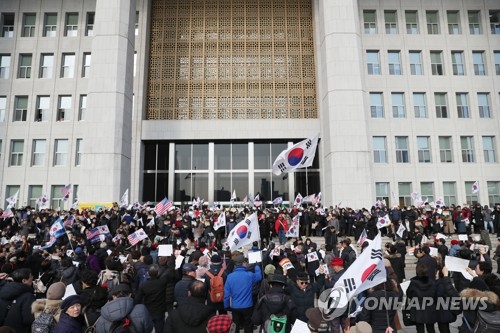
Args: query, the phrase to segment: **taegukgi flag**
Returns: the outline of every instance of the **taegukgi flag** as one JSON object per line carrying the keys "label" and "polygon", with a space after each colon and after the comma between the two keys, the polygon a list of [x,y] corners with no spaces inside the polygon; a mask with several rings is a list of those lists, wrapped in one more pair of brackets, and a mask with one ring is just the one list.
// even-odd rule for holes
{"label": "taegukgi flag", "polygon": [[299,227],[300,229],[299,216],[297,215],[295,215],[292,220],[292,221],[291,225],[286,233],[286,237],[291,237],[298,238],[299,236]]}
{"label": "taegukgi flag", "polygon": [[231,250],[234,250],[238,248],[252,243],[259,240],[260,236],[257,214],[253,212],[253,214],[243,220],[234,227],[229,234],[227,238],[227,242]]}
{"label": "taegukgi flag", "polygon": [[220,213],[217,220],[214,224],[213,228],[214,230],[218,230],[221,227],[226,226],[226,216],[224,211],[220,211],[222,212]]}
{"label": "taegukgi flag", "polygon": [[284,172],[293,172],[295,169],[300,168],[310,167],[313,162],[319,137],[319,132],[315,137],[306,139],[281,152],[273,164],[273,172],[275,175],[279,175]]}
{"label": "taegukgi flag", "polygon": [[380,217],[378,219],[377,224],[376,224],[378,229],[389,226],[391,223],[391,221],[388,214],[384,215],[386,216]]}

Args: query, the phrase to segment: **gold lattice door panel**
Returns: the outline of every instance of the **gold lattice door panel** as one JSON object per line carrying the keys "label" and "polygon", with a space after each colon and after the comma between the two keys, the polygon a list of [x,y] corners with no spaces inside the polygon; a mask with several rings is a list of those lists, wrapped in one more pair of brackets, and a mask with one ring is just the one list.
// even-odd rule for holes
{"label": "gold lattice door panel", "polygon": [[147,102],[147,119],[189,120],[194,119],[288,119],[317,118],[312,16],[311,0],[152,0],[151,32]]}

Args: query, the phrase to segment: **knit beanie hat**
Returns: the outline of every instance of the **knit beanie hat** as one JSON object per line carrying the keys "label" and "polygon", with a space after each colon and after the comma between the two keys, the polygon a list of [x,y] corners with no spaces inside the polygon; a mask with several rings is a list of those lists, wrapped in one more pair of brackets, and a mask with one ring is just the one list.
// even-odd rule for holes
{"label": "knit beanie hat", "polygon": [[83,304],[79,295],[73,295],[64,299],[60,306],[62,311],[63,312],[64,312],[69,309],[72,305],[79,304]]}
{"label": "knit beanie hat", "polygon": [[66,287],[64,283],[62,282],[58,282],[51,284],[47,291],[46,295],[48,300],[61,300],[65,293]]}

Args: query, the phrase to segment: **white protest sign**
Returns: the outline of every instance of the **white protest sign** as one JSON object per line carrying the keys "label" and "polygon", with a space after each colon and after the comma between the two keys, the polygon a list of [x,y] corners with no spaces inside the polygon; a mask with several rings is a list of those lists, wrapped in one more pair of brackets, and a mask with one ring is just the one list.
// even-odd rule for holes
{"label": "white protest sign", "polygon": [[249,264],[255,263],[262,262],[261,251],[257,251],[255,252],[248,252],[248,260]]}
{"label": "white protest sign", "polygon": [[404,294],[406,295],[406,292],[408,288],[411,281],[404,281],[406,282],[402,282],[400,285],[401,288]]}
{"label": "white protest sign", "polygon": [[458,239],[461,241],[466,241],[468,240],[468,236],[466,235],[460,234],[459,236],[458,234]]}
{"label": "white protest sign", "polygon": [[291,329],[290,333],[299,333],[310,332],[307,323],[304,322],[298,319],[296,319],[293,326],[292,331]]}
{"label": "white protest sign", "polygon": [[440,239],[446,239],[446,236],[445,235],[441,233],[437,233],[435,237],[435,238]]}
{"label": "white protest sign", "polygon": [[184,256],[180,255],[179,254],[176,258],[175,263],[175,269],[179,269],[182,265],[184,261]]}
{"label": "white protest sign", "polygon": [[438,253],[438,249],[433,247],[428,248],[430,249],[430,255],[431,257],[435,257],[439,255]]}
{"label": "white protest sign", "polygon": [[77,294],[72,284],[70,284],[66,286],[66,288],[64,296],[62,298],[63,300],[68,297]]}
{"label": "white protest sign", "polygon": [[158,255],[159,257],[163,257],[172,256],[173,254],[173,248],[172,244],[163,244],[158,246]]}
{"label": "white protest sign", "polygon": [[445,265],[448,269],[449,271],[456,272],[460,272],[466,279],[471,280],[473,279],[473,276],[468,273],[467,269],[469,265],[469,260],[459,258],[450,256],[446,256],[445,259]]}

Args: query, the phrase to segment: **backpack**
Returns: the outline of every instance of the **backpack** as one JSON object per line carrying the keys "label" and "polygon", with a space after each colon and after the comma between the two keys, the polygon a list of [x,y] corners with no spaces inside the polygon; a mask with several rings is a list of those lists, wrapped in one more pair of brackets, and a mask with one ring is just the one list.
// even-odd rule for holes
{"label": "backpack", "polygon": [[128,316],[127,316],[122,319],[117,321],[113,322],[109,330],[110,333],[136,333],[135,327],[134,327],[132,322]]}
{"label": "backpack", "polygon": [[474,333],[496,333],[500,332],[500,312],[498,311],[491,312],[481,311],[481,310],[477,312],[477,320],[475,326],[473,330]]}
{"label": "backpack", "polygon": [[47,311],[43,311],[34,321],[32,324],[31,332],[34,333],[48,333],[53,332],[54,326],[55,328],[56,322],[53,313]]}
{"label": "backpack", "polygon": [[287,317],[286,315],[280,316],[274,315],[276,314],[271,314],[271,316],[265,321],[264,328],[264,332],[267,333],[285,333],[286,331],[287,321]]}
{"label": "backpack", "polygon": [[210,288],[209,293],[210,301],[213,303],[219,303],[223,302],[224,298],[224,280],[222,276],[224,272],[225,268],[223,268],[214,276],[211,272],[207,271],[206,274],[211,278],[210,281]]}

